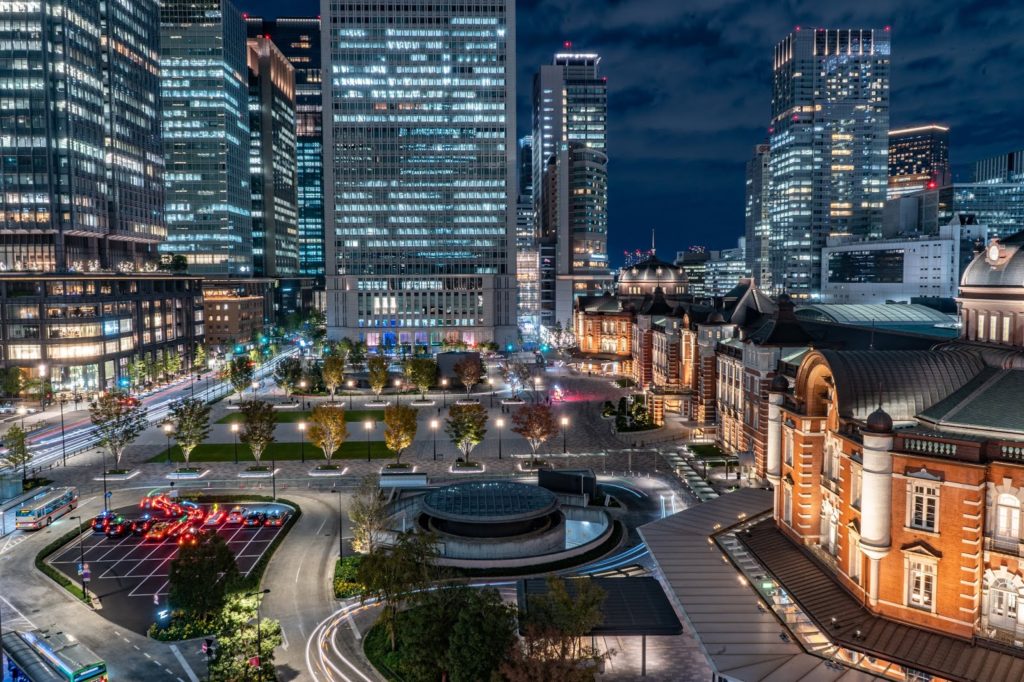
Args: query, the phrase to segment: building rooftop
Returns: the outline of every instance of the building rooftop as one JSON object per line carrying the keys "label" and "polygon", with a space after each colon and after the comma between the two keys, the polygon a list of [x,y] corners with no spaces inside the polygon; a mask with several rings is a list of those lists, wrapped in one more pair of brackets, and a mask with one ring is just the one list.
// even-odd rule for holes
{"label": "building rooftop", "polygon": [[833,641],[847,648],[865,653],[945,679],[967,682],[982,680],[1024,680],[1024,658],[1013,655],[999,645],[987,646],[982,639],[977,643],[904,624],[872,614],[852,595],[836,582],[833,575],[806,552],[781,533],[771,520],[754,525],[748,532],[739,534],[740,539],[817,625]]}
{"label": "building rooftop", "polygon": [[978,374],[974,379],[921,413],[923,419],[938,425],[1009,432],[1015,435],[1024,434],[1024,420],[1021,415],[1021,407],[1024,403],[1024,370],[1000,370],[988,367]]}
{"label": "building rooftop", "polygon": [[797,307],[796,316],[801,319],[839,324],[885,328],[896,328],[908,331],[922,331],[937,327],[943,329],[955,329],[956,317],[942,313],[930,307],[918,304],[810,304]]}
{"label": "building rooftop", "polygon": [[423,501],[423,510],[438,518],[461,521],[482,522],[504,522],[537,517],[553,511],[558,505],[557,497],[546,489],[533,485],[508,481],[470,481],[446,486],[427,493]]}
{"label": "building rooftop", "polygon": [[984,367],[984,363],[976,354],[964,351],[850,351],[820,350],[820,354],[828,363],[838,395],[838,407],[840,416],[863,420],[881,405],[894,421],[909,421],[923,411],[941,401],[976,377]]}
{"label": "building rooftop", "polygon": [[877,679],[872,675],[833,664],[831,660],[808,653],[787,634],[786,628],[770,610],[766,609],[745,578],[727,559],[711,538],[717,533],[742,521],[769,512],[772,507],[772,494],[761,489],[743,488],[641,527],[639,531],[668,587],[668,595],[699,641],[702,650],[716,672],[733,680],[745,682],[826,682],[830,681],[857,682]]}

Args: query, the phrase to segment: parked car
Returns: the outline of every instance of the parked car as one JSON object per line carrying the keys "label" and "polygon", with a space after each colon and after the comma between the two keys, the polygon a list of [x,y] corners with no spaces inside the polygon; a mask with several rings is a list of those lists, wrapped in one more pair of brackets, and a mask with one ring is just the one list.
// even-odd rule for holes
{"label": "parked car", "polygon": [[117,514],[109,510],[105,510],[94,517],[91,523],[92,530],[95,532],[105,532],[112,520],[118,516]]}
{"label": "parked car", "polygon": [[274,510],[266,515],[263,525],[269,527],[282,527],[288,516],[287,512],[283,512]]}
{"label": "parked car", "polygon": [[117,538],[127,536],[131,531],[131,522],[123,516],[118,515],[110,521],[105,530],[106,537]]}
{"label": "parked car", "polygon": [[247,527],[259,527],[263,525],[267,515],[263,512],[255,511],[250,513],[246,516],[245,525]]}
{"label": "parked car", "polygon": [[147,513],[136,519],[131,522],[131,531],[134,535],[141,536],[145,535],[156,522],[153,516]]}
{"label": "parked car", "polygon": [[248,513],[244,507],[238,506],[234,506],[228,514],[226,521],[229,524],[239,524],[244,522]]}

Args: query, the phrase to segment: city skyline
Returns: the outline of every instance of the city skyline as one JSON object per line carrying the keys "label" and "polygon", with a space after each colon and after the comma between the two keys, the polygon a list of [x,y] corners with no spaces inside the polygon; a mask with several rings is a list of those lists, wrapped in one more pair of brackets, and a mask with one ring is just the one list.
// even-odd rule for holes
{"label": "city skyline", "polygon": [[[651,227],[657,229],[659,253],[671,254],[699,243],[713,249],[730,248],[743,232],[744,166],[753,148],[767,135],[771,86],[771,56],[774,45],[797,25],[839,27],[892,26],[893,42],[891,124],[894,128],[936,121],[950,126],[950,155],[954,180],[970,182],[974,161],[1018,148],[1024,127],[1011,112],[1012,92],[993,91],[990,79],[1011,82],[1020,71],[1017,49],[999,46],[1008,41],[1020,21],[992,3],[967,10],[950,4],[916,1],[895,6],[875,1],[858,3],[855,11],[843,6],[823,7],[802,2],[789,5],[732,2],[708,4],[631,1],[618,3],[518,2],[518,136],[529,133],[531,74],[569,39],[577,48],[602,54],[602,71],[609,79],[609,173],[615,178],[609,190],[609,254],[613,265],[621,264],[623,251],[646,248]],[[287,9],[265,0],[239,0],[240,10],[269,17],[285,13],[318,15],[318,3],[308,0],[290,4]],[[693,93],[700,93],[701,107],[688,104]]]}

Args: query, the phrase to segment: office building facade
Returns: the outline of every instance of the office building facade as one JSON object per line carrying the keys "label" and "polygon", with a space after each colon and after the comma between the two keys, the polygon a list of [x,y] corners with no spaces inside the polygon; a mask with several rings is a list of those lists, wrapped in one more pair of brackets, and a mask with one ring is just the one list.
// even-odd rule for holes
{"label": "office building facade", "polygon": [[164,174],[159,115],[159,4],[154,0],[111,0],[104,3],[69,0],[62,2],[0,4],[0,301],[0,365],[21,370],[22,379],[46,379],[55,391],[101,390],[126,384],[128,364],[135,359],[155,359],[168,353],[184,358],[186,366],[203,337],[202,293],[197,278],[157,274],[157,245],[167,236],[164,215]]}
{"label": "office building facade", "polygon": [[294,277],[299,273],[296,167],[296,120],[294,70],[289,62],[267,36],[248,38],[247,53],[249,80],[250,167],[252,195],[252,228],[254,271],[256,276],[277,278]]}
{"label": "office building facade", "polygon": [[518,298],[518,326],[524,340],[535,340],[539,330],[540,318],[540,252],[532,190],[532,136],[528,135],[518,139],[518,189],[516,209],[516,271]]}
{"label": "office building facade", "polygon": [[492,341],[504,346],[516,340],[515,219],[515,7],[504,0],[481,0],[465,5],[390,5],[369,11],[364,3],[342,1],[330,4],[324,50],[324,111],[332,113],[324,125],[326,206],[327,318],[329,336],[360,338],[372,347],[426,345],[458,340],[471,344]]}
{"label": "office building facade", "polygon": [[718,297],[723,296],[736,287],[741,281],[750,277],[750,271],[747,264],[747,246],[745,237],[740,237],[735,248],[711,251],[709,259],[705,265],[704,295]]}
{"label": "office building facade", "polygon": [[600,56],[594,53],[570,52],[571,44],[566,44],[566,51],[555,55],[551,64],[542,66],[534,76],[533,93],[533,197],[540,238],[553,245],[556,254],[555,281],[548,286],[554,290],[554,307],[542,314],[548,325],[558,321],[565,329],[570,325],[575,297],[598,294],[611,288],[607,249],[608,158],[607,153],[607,82],[599,73]]}
{"label": "office building facade", "polygon": [[294,70],[296,114],[297,200],[298,219],[299,271],[302,276],[324,278],[323,161],[323,129],[321,77],[321,23],[319,17],[279,17],[275,19],[247,17],[249,37],[267,36],[290,62]]}
{"label": "office building facade", "polygon": [[746,165],[744,218],[745,223],[746,257],[747,270],[763,290],[774,291],[769,264],[770,242],[769,200],[770,178],[769,172],[770,148],[769,143],[757,144],[753,155]]}
{"label": "office building facade", "polygon": [[888,154],[889,172],[887,198],[890,199],[913,192],[947,186],[952,181],[949,159],[949,127],[937,124],[928,124],[889,131],[888,138],[889,150]]}
{"label": "office building facade", "polygon": [[191,273],[207,275],[251,276],[253,266],[252,239],[246,27],[241,14],[228,0],[163,0],[161,7],[161,110],[166,169],[166,215],[169,239],[160,247],[163,253],[185,256]]}
{"label": "office building facade", "polygon": [[868,237],[880,233],[887,182],[890,38],[889,30],[855,29],[802,29],[798,28],[775,46],[773,65],[773,90],[769,133],[771,196],[769,211],[771,228],[769,257],[773,286],[799,299],[815,299],[820,291],[820,256],[828,234],[849,234]]}
{"label": "office building facade", "polygon": [[1024,183],[1024,150],[998,155],[977,161],[974,168],[974,183]]}
{"label": "office building facade", "polygon": [[[155,264],[155,245],[166,236],[163,209],[163,164],[159,135],[156,44],[158,33],[157,5],[154,1],[100,3],[70,0],[66,2],[12,3],[0,6],[0,146],[3,162],[0,172],[0,264],[6,271],[61,271],[140,270]],[[58,45],[62,58],[53,58]]]}
{"label": "office building facade", "polygon": [[884,232],[887,236],[919,234],[936,235],[942,225],[948,224],[956,215],[972,215],[974,221],[985,226],[987,233],[986,237],[1006,238],[1024,229],[1024,182],[976,182],[972,183],[959,183],[906,195],[886,202]]}

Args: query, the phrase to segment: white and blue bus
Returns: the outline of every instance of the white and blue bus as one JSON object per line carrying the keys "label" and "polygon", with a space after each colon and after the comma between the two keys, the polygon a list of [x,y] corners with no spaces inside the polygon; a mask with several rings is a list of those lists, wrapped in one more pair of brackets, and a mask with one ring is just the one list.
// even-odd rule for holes
{"label": "white and blue bus", "polygon": [[9,631],[3,634],[0,647],[3,653],[3,680],[15,682],[109,682],[106,663],[94,653],[69,635],[61,633],[51,634],[40,631],[17,632]]}
{"label": "white and blue bus", "polygon": [[42,493],[24,502],[16,513],[16,528],[26,530],[33,530],[50,525],[53,520],[72,510],[76,507],[79,496],[77,488],[71,487],[58,487]]}

